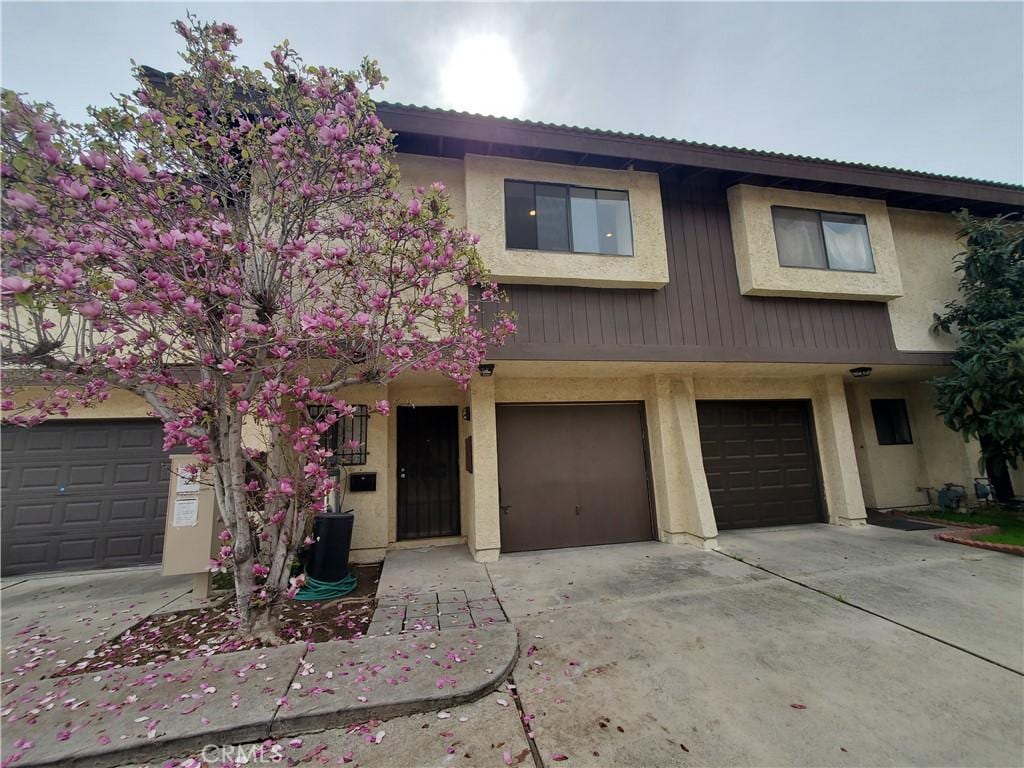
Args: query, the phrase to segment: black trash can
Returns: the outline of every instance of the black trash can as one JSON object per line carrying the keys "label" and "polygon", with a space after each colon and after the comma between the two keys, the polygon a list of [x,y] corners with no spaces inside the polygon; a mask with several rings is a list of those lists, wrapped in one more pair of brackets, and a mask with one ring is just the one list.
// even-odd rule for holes
{"label": "black trash can", "polygon": [[304,570],[308,576],[323,582],[339,582],[349,574],[348,561],[351,544],[354,519],[353,513],[349,511],[342,513],[329,513],[318,515],[314,518],[313,534],[314,542],[309,551]]}

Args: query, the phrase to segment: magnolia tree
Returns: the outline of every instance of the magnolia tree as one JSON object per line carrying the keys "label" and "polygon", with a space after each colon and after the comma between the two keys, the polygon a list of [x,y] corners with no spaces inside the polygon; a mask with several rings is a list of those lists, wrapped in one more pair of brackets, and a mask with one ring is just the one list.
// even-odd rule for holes
{"label": "magnolia tree", "polygon": [[[452,225],[443,184],[401,198],[391,135],[378,119],[369,93],[385,81],[374,62],[365,61],[357,72],[306,66],[285,41],[261,70],[240,66],[233,52],[240,40],[233,26],[190,20],[175,25],[183,41],[184,73],[166,78],[136,67],[137,90],[108,108],[91,110],[88,125],[67,125],[49,108],[3,92],[3,295],[4,417],[7,423],[29,427],[73,407],[95,405],[117,387],[142,397],[164,424],[165,449],[187,445],[212,484],[225,531],[213,568],[232,568],[242,631],[274,643],[278,637],[273,606],[302,582],[289,576],[293,557],[335,483],[322,437],[336,422],[353,416],[344,388],[359,384],[383,384],[407,370],[432,369],[465,387],[489,344],[500,344],[515,326],[501,313],[492,327],[479,327],[480,302],[499,300],[476,254],[474,236]],[[45,394],[27,402],[17,395],[25,384],[43,382]],[[381,397],[370,409],[386,416],[390,404]],[[243,442],[243,433],[263,435],[263,446]]]}

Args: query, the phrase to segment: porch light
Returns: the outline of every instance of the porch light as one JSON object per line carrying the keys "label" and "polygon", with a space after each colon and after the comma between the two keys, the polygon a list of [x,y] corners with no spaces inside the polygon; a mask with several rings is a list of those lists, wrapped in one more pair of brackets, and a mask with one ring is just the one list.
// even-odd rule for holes
{"label": "porch light", "polygon": [[873,369],[871,367],[863,366],[850,369],[850,374],[855,378],[865,378],[871,375]]}
{"label": "porch light", "polygon": [[479,372],[482,377],[488,377],[492,376],[495,368],[495,364],[481,364],[477,366]]}

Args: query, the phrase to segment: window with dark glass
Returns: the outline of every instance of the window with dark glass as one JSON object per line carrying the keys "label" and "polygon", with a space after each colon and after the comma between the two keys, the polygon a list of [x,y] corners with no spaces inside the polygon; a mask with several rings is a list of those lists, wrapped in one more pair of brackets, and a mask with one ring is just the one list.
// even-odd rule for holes
{"label": "window with dark glass", "polygon": [[875,272],[866,219],[863,215],[839,213],[787,207],[773,206],[772,213],[779,260],[781,266],[865,272]]}
{"label": "window with dark glass", "polygon": [[871,405],[876,433],[879,445],[893,445],[912,444],[912,439],[905,399],[871,399]]}
{"label": "window with dark glass", "polygon": [[628,192],[563,185],[505,180],[506,248],[559,251],[616,255],[633,255],[633,247]]}

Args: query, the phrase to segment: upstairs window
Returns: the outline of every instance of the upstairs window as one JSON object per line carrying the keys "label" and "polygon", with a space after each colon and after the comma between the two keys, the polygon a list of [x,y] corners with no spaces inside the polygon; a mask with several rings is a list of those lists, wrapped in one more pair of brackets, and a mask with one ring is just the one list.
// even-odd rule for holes
{"label": "upstairs window", "polygon": [[777,206],[772,206],[772,214],[780,266],[863,272],[875,271],[865,215],[850,214]]}
{"label": "upstairs window", "polygon": [[876,434],[879,445],[899,445],[912,444],[912,439],[905,399],[871,399],[871,407],[875,425]]}
{"label": "upstairs window", "polygon": [[633,247],[628,192],[565,185],[505,180],[506,248],[633,256]]}

